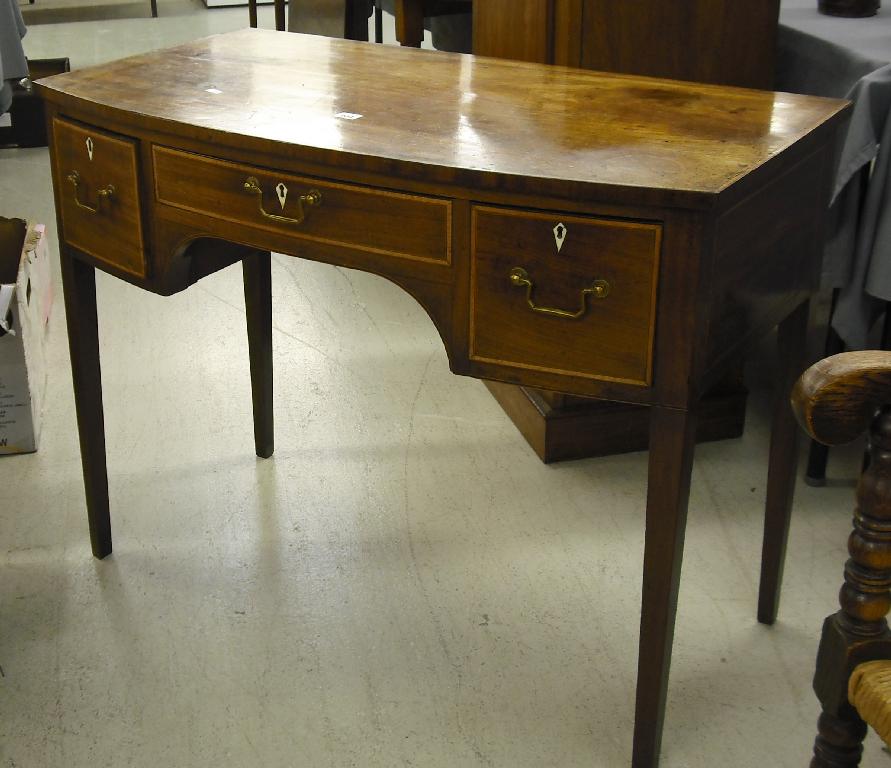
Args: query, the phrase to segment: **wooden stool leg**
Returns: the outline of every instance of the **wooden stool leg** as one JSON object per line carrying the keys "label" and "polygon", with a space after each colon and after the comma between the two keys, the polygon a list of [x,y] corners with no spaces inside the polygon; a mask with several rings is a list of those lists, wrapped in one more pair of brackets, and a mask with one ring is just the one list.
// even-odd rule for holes
{"label": "wooden stool leg", "polygon": [[71,256],[62,245],[61,251],[61,267],[75,402],[91,543],[94,556],[101,559],[111,553],[112,547],[106,462],[106,454],[96,299],[95,272],[93,267]]}
{"label": "wooden stool leg", "polygon": [[806,344],[810,319],[810,301],[805,301],[780,324],[778,331],[779,361],[784,367],[775,399],[771,435],[758,609],[758,622],[773,625],[777,615],[797,468],[799,431],[790,403],[792,387],[806,366],[807,360]]}
{"label": "wooden stool leg", "polygon": [[860,763],[863,749],[862,745],[867,729],[866,724],[854,714],[847,718],[840,718],[825,712],[818,719],[818,733],[814,746],[814,755],[809,768],[856,768]]}
{"label": "wooden stool leg", "polygon": [[636,768],[653,768],[658,764],[673,639],[695,440],[696,412],[654,406],[651,411],[649,468],[638,672],[632,766]]}
{"label": "wooden stool leg", "polygon": [[244,288],[252,390],[255,448],[258,456],[266,458],[272,455],[274,448],[272,344],[271,258],[270,252],[256,252],[243,259]]}

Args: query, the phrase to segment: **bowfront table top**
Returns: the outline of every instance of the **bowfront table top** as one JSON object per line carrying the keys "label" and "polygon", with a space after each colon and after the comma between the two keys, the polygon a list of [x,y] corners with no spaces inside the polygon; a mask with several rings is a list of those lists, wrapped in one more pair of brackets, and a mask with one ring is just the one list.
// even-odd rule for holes
{"label": "bowfront table top", "polygon": [[699,395],[749,343],[778,324],[783,369],[771,444],[759,618],[769,624],[775,619],[794,477],[796,427],[787,404],[788,391],[802,367],[809,299],[819,279],[823,217],[833,172],[831,150],[848,105],[833,100],[623,76],[249,29],[43,80],[37,84],[47,103],[68,326],[91,540],[97,558],[111,553],[111,541],[94,271],[97,267],[155,293],[171,294],[238,260],[243,264],[257,454],[268,458],[273,450],[270,250],[360,269],[388,277],[420,302],[437,326],[454,373],[651,406],[650,452],[633,765],[649,768],[658,762],[682,555]]}
{"label": "bowfront table top", "polygon": [[597,73],[433,52],[418,56],[415,52],[314,36],[291,37],[262,30],[244,30],[71,73],[42,82],[43,97],[55,102],[81,101],[99,117],[138,118],[146,129],[166,130],[177,124],[223,145],[265,149],[271,141],[285,156],[317,161],[334,160],[366,169],[398,168],[406,175],[427,179],[455,175],[459,180],[486,183],[486,177],[510,176],[509,186],[539,194],[547,180],[574,181],[587,196],[606,185],[635,188],[639,199],[709,208],[734,184],[834,116],[841,105],[824,99]]}

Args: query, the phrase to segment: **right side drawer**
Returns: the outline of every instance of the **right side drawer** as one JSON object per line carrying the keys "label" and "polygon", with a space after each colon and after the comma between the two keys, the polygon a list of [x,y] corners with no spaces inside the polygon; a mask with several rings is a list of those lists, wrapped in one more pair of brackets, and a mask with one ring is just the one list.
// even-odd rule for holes
{"label": "right side drawer", "polygon": [[658,271],[662,228],[658,222],[627,219],[613,219],[477,205],[473,208],[470,341],[472,360],[553,373],[644,386],[652,385],[652,363]]}

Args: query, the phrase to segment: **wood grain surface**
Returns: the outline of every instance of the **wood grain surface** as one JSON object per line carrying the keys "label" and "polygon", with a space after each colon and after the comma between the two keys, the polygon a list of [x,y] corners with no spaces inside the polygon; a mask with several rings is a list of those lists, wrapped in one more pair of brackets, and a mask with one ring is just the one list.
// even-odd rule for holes
{"label": "wood grain surface", "polygon": [[857,438],[868,426],[877,408],[891,402],[891,351],[861,351],[837,354],[820,361],[809,368],[797,382],[792,397],[793,407],[800,424],[811,437],[826,445],[844,444]]}
{"label": "wood grain surface", "polygon": [[268,150],[270,141],[279,145],[278,151],[308,160],[330,161],[332,151],[368,169],[421,164],[426,178],[437,178],[436,169],[449,170],[447,177],[475,185],[506,174],[517,178],[526,192],[540,192],[549,178],[608,188],[625,187],[652,190],[654,202],[711,207],[716,196],[845,109],[840,102],[818,98],[598,73],[444,53],[400,50],[311,36],[248,29],[45,79],[38,86],[45,99],[62,105],[69,96],[91,102],[97,116],[138,115],[144,127],[162,131],[172,123],[188,126],[216,144]]}

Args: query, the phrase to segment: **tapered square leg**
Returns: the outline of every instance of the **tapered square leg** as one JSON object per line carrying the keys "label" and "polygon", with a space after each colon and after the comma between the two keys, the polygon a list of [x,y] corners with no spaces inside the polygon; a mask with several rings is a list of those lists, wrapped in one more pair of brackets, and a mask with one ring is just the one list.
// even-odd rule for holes
{"label": "tapered square leg", "polygon": [[257,456],[267,458],[273,454],[274,446],[273,399],[272,343],[271,256],[270,252],[255,252],[243,259],[244,290],[251,377],[255,447]]}
{"label": "tapered square leg", "polygon": [[659,759],[683,551],[695,439],[696,412],[656,406],[651,409],[650,443],[642,601],[634,737],[632,765],[636,768],[656,768]]}
{"label": "tapered square leg", "polygon": [[93,267],[69,255],[63,246],[61,256],[62,275],[74,393],[92,550],[95,557],[103,558],[112,552],[106,457],[96,298],[95,271]]}
{"label": "tapered square leg", "polygon": [[799,429],[790,404],[790,395],[793,386],[807,365],[807,339],[810,322],[810,301],[805,301],[778,326],[778,349],[781,371],[775,397],[771,434],[758,608],[758,622],[773,625],[777,616],[785,556],[797,470]]}

